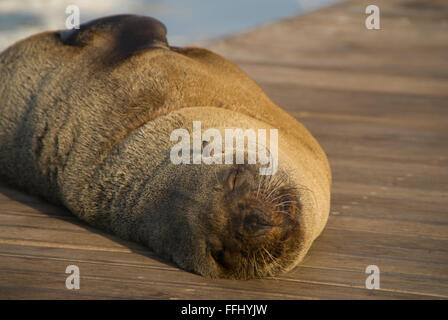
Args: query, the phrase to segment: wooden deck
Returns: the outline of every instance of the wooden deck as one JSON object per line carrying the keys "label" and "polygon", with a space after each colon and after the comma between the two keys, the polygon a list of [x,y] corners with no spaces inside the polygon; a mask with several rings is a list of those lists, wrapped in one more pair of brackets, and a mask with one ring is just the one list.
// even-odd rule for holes
{"label": "wooden deck", "polygon": [[[444,0],[423,1],[411,0],[376,0],[375,4],[381,8],[381,30],[366,30],[364,9],[373,1],[357,1],[345,3],[307,15],[264,26],[242,35],[222,39],[209,47],[235,62],[257,81],[274,101],[306,125],[327,152],[333,172],[332,208],[328,225],[301,266],[286,275],[272,279],[244,281],[210,280],[183,271],[156,258],[144,248],[98,231],[80,222],[66,211],[4,186],[0,190],[0,298],[55,298],[230,299],[448,299],[448,2]],[[76,264],[81,272],[81,290],[70,291],[65,288],[66,266]],[[365,289],[365,267],[373,264],[380,268],[380,290]]]}

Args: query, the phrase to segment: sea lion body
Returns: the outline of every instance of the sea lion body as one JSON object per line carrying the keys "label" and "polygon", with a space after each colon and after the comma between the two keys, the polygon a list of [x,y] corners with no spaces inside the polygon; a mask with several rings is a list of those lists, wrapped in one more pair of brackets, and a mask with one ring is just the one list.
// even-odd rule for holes
{"label": "sea lion body", "polygon": [[[327,158],[317,142],[303,126],[272,102],[254,82],[237,67],[218,55],[201,48],[174,48],[167,44],[164,25],[152,18],[129,15],[121,15],[99,19],[81,26],[80,30],[41,33],[16,43],[0,54],[0,178],[21,189],[62,205],[84,221],[125,238],[143,243],[160,255],[175,262],[183,268],[206,276],[243,279],[277,274],[293,268],[303,258],[313,242],[325,226],[329,211],[331,176]],[[222,132],[227,128],[278,129],[279,171],[273,176],[259,176],[256,165],[206,164],[176,165],[170,160],[171,132],[182,127],[191,132],[193,121],[201,121],[203,129],[214,128]]]}

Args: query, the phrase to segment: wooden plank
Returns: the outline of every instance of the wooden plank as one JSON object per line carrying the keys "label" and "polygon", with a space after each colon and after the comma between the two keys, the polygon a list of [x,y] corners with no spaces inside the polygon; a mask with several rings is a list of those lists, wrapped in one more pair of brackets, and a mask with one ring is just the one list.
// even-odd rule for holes
{"label": "wooden plank", "polygon": [[[383,299],[392,298],[426,298],[421,292],[394,291],[390,292],[386,290],[373,292],[364,289],[363,285],[340,285],[316,281],[295,281],[294,279],[284,278],[245,281],[242,287],[238,281],[218,280],[210,280],[191,274],[183,274],[182,279],[178,281],[171,270],[153,270],[149,273],[144,269],[134,269],[124,266],[97,264],[92,264],[84,262],[76,262],[82,273],[82,280],[85,291],[94,294],[98,292],[107,292],[111,295],[124,296],[130,296],[138,298],[151,298],[174,299],[184,298],[186,291],[190,298],[206,297],[213,298],[234,299],[236,294],[240,299],[274,299],[329,298],[337,295],[346,299],[354,294],[364,297]],[[63,273],[68,262],[39,257],[33,257],[3,256],[0,265],[2,272],[0,280],[8,286],[15,285],[50,288],[64,290],[66,274]],[[19,265],[19,268],[9,269],[8,265]],[[438,296],[434,294],[427,297]],[[319,291],[324,289],[324,293]]]}
{"label": "wooden plank", "polygon": [[[365,9],[371,3],[367,1],[353,1],[303,16],[298,19],[294,18],[272,25],[268,25],[242,35],[238,35],[217,43],[212,48],[246,68],[245,61],[261,63],[299,65],[311,68],[329,70],[356,71],[361,74],[371,72],[393,75],[401,74],[411,76],[419,75],[431,78],[447,78],[446,55],[448,48],[448,38],[446,16],[448,16],[448,10],[444,0],[427,1],[419,8],[407,6],[414,1],[399,1],[379,0],[374,3],[381,9],[381,30],[375,31],[368,30],[364,27]],[[255,79],[266,81],[271,77],[262,76]],[[322,75],[322,81],[326,81],[326,75]]]}
{"label": "wooden plank", "polygon": [[[448,86],[448,80],[443,78],[416,78],[405,76],[378,74],[373,72],[365,73],[356,73],[344,71],[320,70],[312,70],[300,69],[296,70],[286,67],[276,65],[274,66],[264,64],[258,65],[243,65],[243,70],[249,73],[255,78],[264,78],[264,83],[285,84],[291,84],[316,88],[327,88],[336,90],[361,91],[367,91],[373,93],[389,93],[400,94],[411,93],[417,95],[432,95],[438,97],[448,97],[448,93],[446,89]],[[269,73],[269,77],[265,76]]]}

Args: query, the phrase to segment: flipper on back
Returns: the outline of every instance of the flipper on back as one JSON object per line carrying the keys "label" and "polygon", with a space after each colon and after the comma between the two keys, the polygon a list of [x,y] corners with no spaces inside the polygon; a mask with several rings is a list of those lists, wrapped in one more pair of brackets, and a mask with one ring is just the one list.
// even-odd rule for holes
{"label": "flipper on back", "polygon": [[168,48],[168,43],[166,37],[167,29],[163,23],[154,18],[150,17],[135,15],[114,15],[90,21],[80,25],[79,29],[64,30],[58,33],[62,43],[66,45],[82,48],[94,43],[96,37],[105,41],[101,42],[101,46],[107,48],[109,62],[118,62],[127,58],[137,52],[153,48]]}

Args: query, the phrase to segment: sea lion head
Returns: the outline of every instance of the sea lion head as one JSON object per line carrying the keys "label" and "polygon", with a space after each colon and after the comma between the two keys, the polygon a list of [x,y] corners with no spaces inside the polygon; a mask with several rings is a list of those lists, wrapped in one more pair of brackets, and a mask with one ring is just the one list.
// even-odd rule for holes
{"label": "sea lion head", "polygon": [[[285,134],[279,134],[279,157],[278,168],[274,174],[260,174],[263,164],[250,164],[246,161],[242,164],[175,164],[169,159],[170,149],[164,150],[165,160],[157,166],[157,175],[149,182],[151,193],[141,195],[142,203],[139,207],[142,219],[138,224],[137,239],[184,269],[212,278],[246,279],[277,275],[293,268],[304,256],[326,221],[325,209],[316,205],[316,193],[322,193],[300,162],[306,162],[306,155],[297,160],[284,144]],[[178,126],[188,129],[194,119],[200,119],[206,128],[214,127],[224,133],[224,126],[256,129],[271,128],[267,125],[241,114],[217,108],[188,108],[176,111],[166,117],[171,119],[168,124],[162,117],[156,120],[164,123],[163,128]],[[173,146],[174,142],[158,141],[159,146]],[[328,195],[323,194],[323,202],[328,201]],[[160,191],[155,193],[155,184],[159,185]],[[319,225],[318,216],[325,216]],[[246,149],[244,159],[248,159],[249,153]],[[207,141],[203,141],[202,149],[207,145]],[[153,123],[159,129],[161,124]],[[153,164],[150,171],[155,172]]]}
{"label": "sea lion head", "polygon": [[[281,168],[275,175],[259,175],[259,165],[237,164],[233,165],[178,165],[176,182],[172,181],[169,191],[154,209],[170,216],[170,231],[166,230],[165,236],[159,237],[161,247],[155,248],[162,255],[166,256],[184,269],[212,278],[246,279],[276,275],[284,272],[296,265],[308,249],[309,241],[308,225],[303,210],[310,210],[302,199],[308,195],[308,190],[298,189],[289,179],[285,171]],[[179,176],[183,171],[184,177]]]}
{"label": "sea lion head", "polygon": [[207,272],[213,277],[246,279],[256,277],[275,275],[287,269],[294,263],[303,240],[304,233],[301,229],[301,210],[300,193],[288,180],[287,176],[282,170],[273,175],[260,175],[257,166],[243,165],[235,165],[218,171],[216,183],[213,188],[213,194],[212,210],[208,213],[203,211],[200,216],[203,226],[205,241],[205,256],[208,261],[209,268]]}

